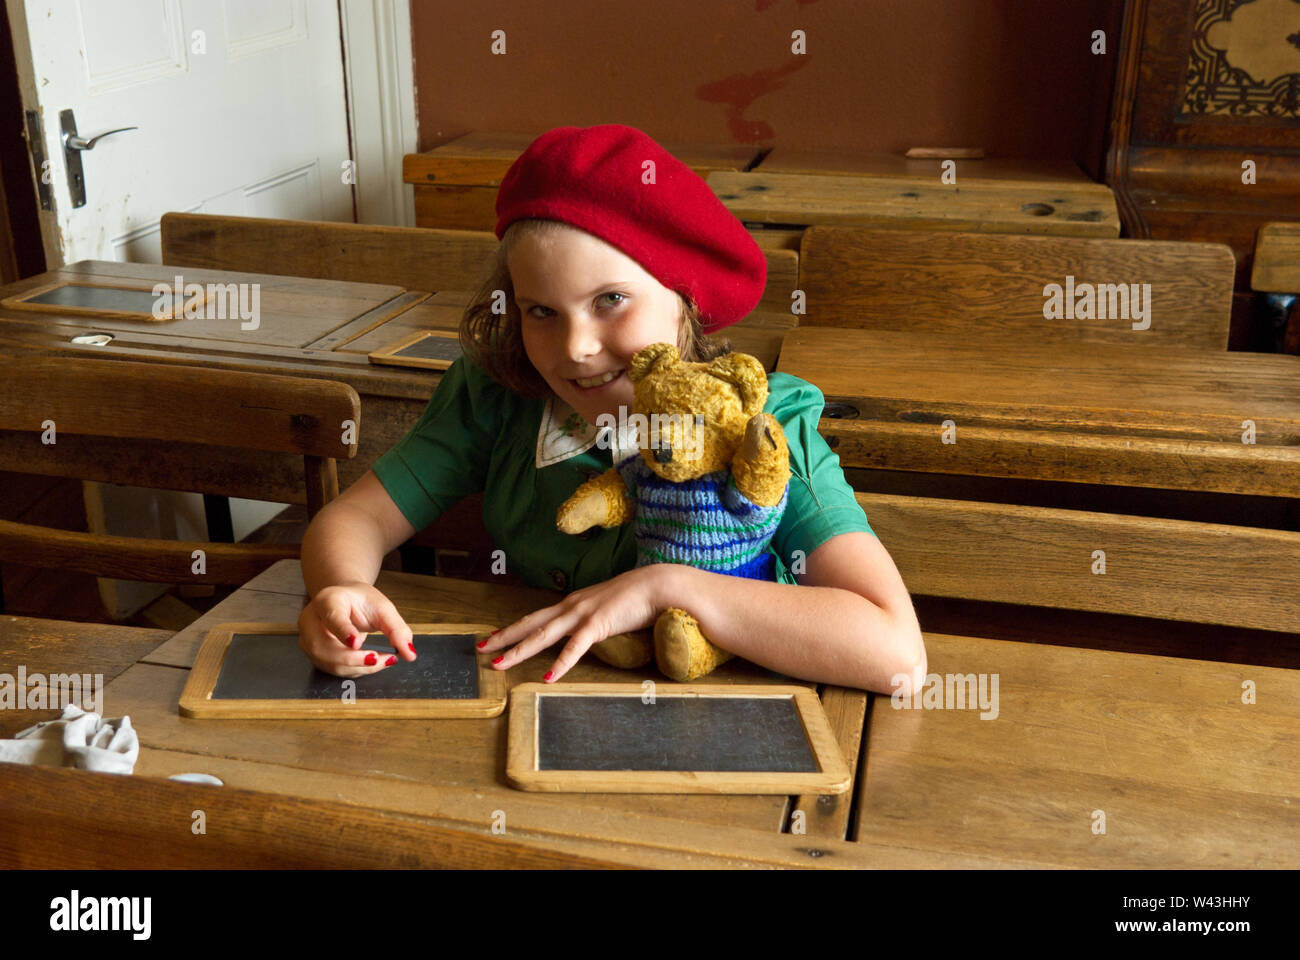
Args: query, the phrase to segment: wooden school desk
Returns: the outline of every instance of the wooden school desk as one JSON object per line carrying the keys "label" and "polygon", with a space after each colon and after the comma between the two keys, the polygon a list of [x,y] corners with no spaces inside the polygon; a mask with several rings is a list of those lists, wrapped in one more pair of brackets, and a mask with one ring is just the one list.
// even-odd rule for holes
{"label": "wooden school desk", "polygon": [[[998,717],[983,721],[975,710],[893,710],[889,698],[830,688],[821,691],[825,708],[857,783],[843,798],[753,796],[541,794],[512,790],[505,779],[506,714],[486,721],[202,721],[179,717],[176,703],[206,627],[225,620],[295,620],[305,598],[298,563],[284,560],[122,673],[104,691],[109,715],[129,714],[142,738],[134,778],[0,766],[0,861],[7,865],[734,866],[898,867],[1300,865],[1295,846],[1300,790],[1290,736],[1300,718],[1300,676],[1292,671],[932,634],[926,636],[931,672],[999,674]],[[383,572],[378,583],[409,620],[512,619],[556,598],[548,592]],[[561,682],[654,678],[655,671],[615,671],[588,657]],[[772,682],[776,675],[733,660],[710,682]],[[510,685],[539,680],[555,653],[549,650],[506,673]],[[227,786],[203,789],[160,779],[179,772],[213,773]],[[199,841],[189,831],[196,803],[208,813],[208,833]],[[1258,705],[1239,705],[1242,680],[1256,684]],[[805,811],[806,834],[789,833],[794,810]],[[1095,809],[1107,816],[1107,834],[1092,834]],[[492,818],[505,815],[506,833],[492,834]]]}
{"label": "wooden school desk", "polygon": [[[207,772],[224,780],[226,796],[257,790],[261,797],[239,797],[239,835],[229,842],[243,844],[258,805],[345,803],[367,825],[384,817],[467,832],[475,838],[494,838],[493,817],[505,816],[505,843],[472,865],[505,866],[513,864],[510,842],[520,842],[600,863],[649,866],[940,866],[947,859],[927,850],[861,848],[846,840],[850,793],[821,804],[816,797],[535,794],[514,790],[505,781],[506,714],[489,720],[395,721],[212,721],[179,717],[176,705],[202,637],[214,622],[257,620],[295,621],[306,598],[298,562],[289,560],[274,566],[119,676],[104,689],[105,711],[131,717],[143,744],[135,780],[184,772]],[[97,834],[86,835],[82,863],[102,865],[114,853],[122,866],[181,865],[187,862],[241,865],[236,858],[220,860],[220,817],[210,816],[209,849],[200,850],[189,835],[188,787],[171,783],[155,785],[149,801],[185,814],[185,823],[168,822],[110,803],[94,804],[97,789],[118,789],[118,783],[81,777],[81,809],[65,807],[45,819],[16,800],[11,785],[36,790],[27,780],[40,775],[0,765],[0,834],[11,839],[0,856],[25,866],[48,863],[42,850],[77,850],[66,838],[52,842],[51,835],[90,830],[85,811],[94,805],[106,819],[98,828],[115,838],[127,834],[139,844],[98,844]],[[543,591],[384,572],[377,583],[411,622],[497,619],[502,625],[558,597]],[[263,842],[287,864],[436,865],[420,851],[403,852],[410,839],[401,832],[372,834],[366,841],[379,852],[370,859],[347,848],[331,861],[331,837],[267,835]],[[855,766],[866,699],[864,693],[830,689],[822,697],[850,769]],[[658,673],[616,671],[592,659],[570,671],[569,680],[639,682]],[[719,669],[712,682],[789,682],[744,662]],[[540,680],[551,662],[541,655],[506,673],[509,684]],[[782,833],[794,808],[807,811],[804,835]],[[961,865],[978,865],[979,858],[957,858]],[[146,790],[138,782],[120,789]]]}
{"label": "wooden school desk", "polygon": [[[261,315],[258,329],[244,331],[239,320],[180,319],[168,322],[118,318],[110,319],[0,307],[0,351],[13,355],[32,352],[201,366],[209,368],[322,378],[349,383],[363,399],[358,458],[338,463],[341,489],[356,481],[376,458],[392,446],[420,416],[440,377],[428,371],[372,364],[364,353],[338,352],[336,348],[430,297],[428,291],[410,291],[398,286],[335,281],[146,264],[83,261],[0,288],[0,300],[61,279],[100,283],[171,283],[179,272],[187,283],[259,283]],[[257,470],[285,479],[279,498],[284,503],[303,503],[300,485],[293,478],[291,457],[259,459]],[[226,477],[233,488],[252,465],[246,458],[226,458],[209,465],[213,477]],[[72,344],[72,337],[100,331],[115,338],[105,346]]]}
{"label": "wooden school desk", "polygon": [[[440,371],[372,363],[366,355],[419,329],[456,331],[468,291],[418,291],[398,286],[324,280],[163,265],[84,261],[0,287],[0,301],[63,279],[94,283],[171,283],[179,272],[188,283],[261,283],[261,317],[258,329],[242,331],[238,320],[180,319],[163,323],[142,319],[104,318],[0,307],[0,350],[13,354],[31,351],[183,364],[336,380],[352,385],[362,399],[362,419],[357,457],[339,464],[340,489],[350,486],[417,421],[441,378]],[[782,337],[794,320],[769,310],[732,338],[737,349],[753,353],[773,370]],[[103,346],[70,343],[74,336],[102,332],[115,338]],[[285,488],[283,502],[298,502],[292,490]],[[231,471],[243,468],[232,460]]]}
{"label": "wooden school desk", "polygon": [[943,159],[912,159],[893,154],[845,155],[777,146],[755,166],[744,171],[717,170],[708,174],[705,182],[736,217],[747,223],[794,225],[838,224],[909,229],[1116,238],[1121,224],[1113,194],[1108,186],[1093,182],[1070,163],[1030,163],[996,159],[953,159],[956,182],[943,183]]}
{"label": "wooden school desk", "polygon": [[[1068,483],[1222,494],[1220,509],[1244,495],[1286,502],[1300,497],[1300,357],[1151,346],[1138,351],[1114,344],[1076,342],[1065,338],[983,335],[978,344],[900,331],[799,327],[785,337],[778,368],[819,385],[831,405],[819,426],[846,469]],[[1284,631],[1300,628],[1300,599],[1294,590],[1300,535],[1293,529],[1191,520],[997,503],[860,494],[913,592]],[[1107,576],[1094,575],[1095,549],[1106,553]],[[1245,419],[1254,423],[1254,444],[1240,442]],[[1007,578],[1008,559],[1034,575]],[[944,424],[955,431],[955,442],[943,442]]]}

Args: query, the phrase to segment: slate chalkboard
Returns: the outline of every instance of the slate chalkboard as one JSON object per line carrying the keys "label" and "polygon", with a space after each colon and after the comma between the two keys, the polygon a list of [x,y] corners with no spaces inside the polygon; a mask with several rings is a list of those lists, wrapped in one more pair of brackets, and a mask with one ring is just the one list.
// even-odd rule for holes
{"label": "slate chalkboard", "polygon": [[368,354],[369,359],[374,363],[443,370],[447,369],[462,353],[458,337],[440,332],[426,330],[408,334],[402,338]]}
{"label": "slate chalkboard", "polygon": [[803,793],[834,794],[848,791],[852,780],[814,688],[806,686],[774,684],[693,683],[620,684],[575,682],[559,684],[522,683],[511,690],[507,777],[513,786],[526,790],[581,792],[796,794]]}
{"label": "slate chalkboard", "polygon": [[462,352],[459,340],[454,338],[431,335],[426,336],[395,352],[391,356],[401,358],[408,358],[431,359],[453,361],[459,357]]}
{"label": "slate chalkboard", "polygon": [[632,770],[813,772],[819,770],[791,698],[690,698],[661,696],[646,704],[639,693],[625,697],[542,696],[539,700],[538,768],[544,770]]}
{"label": "slate chalkboard", "polygon": [[[62,281],[48,287],[26,292],[4,299],[3,307],[14,308],[139,319],[151,322],[179,318],[186,300],[173,292],[169,293],[171,310],[160,318],[153,315],[154,304],[160,299],[152,294],[152,288],[122,287]],[[199,294],[195,299],[200,304],[203,298]]]}
{"label": "slate chalkboard", "polygon": [[[316,669],[300,650],[297,635],[271,634],[237,634],[232,637],[211,697],[215,699],[341,699],[344,692],[343,679]],[[400,659],[396,665],[375,674],[354,678],[356,699],[470,699],[478,697],[476,638],[473,634],[425,635],[414,636],[417,659],[411,663]],[[384,656],[393,654],[392,644],[382,635],[370,635],[360,647]]]}
{"label": "slate chalkboard", "polygon": [[[200,717],[286,718],[379,717],[487,717],[499,715],[505,707],[505,679],[476,648],[476,643],[495,628],[484,624],[410,624],[417,657],[413,662],[402,659],[380,671],[345,679],[316,669],[299,648],[297,625],[274,623],[230,623],[213,628],[204,639],[179,704],[182,715]],[[394,653],[391,643],[380,632],[366,635],[361,647],[385,658]]]}

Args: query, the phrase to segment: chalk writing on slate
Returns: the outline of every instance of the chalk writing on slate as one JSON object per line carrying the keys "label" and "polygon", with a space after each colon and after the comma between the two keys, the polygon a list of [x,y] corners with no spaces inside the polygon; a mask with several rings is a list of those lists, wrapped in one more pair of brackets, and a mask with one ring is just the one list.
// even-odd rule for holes
{"label": "chalk writing on slate", "polygon": [[[24,302],[138,313],[151,316],[154,304],[158,299],[150,290],[128,289],[84,285],[66,284],[26,299]],[[180,312],[184,299],[173,296],[173,302],[176,313]]]}
{"label": "chalk writing on slate", "polygon": [[[229,643],[211,699],[294,699],[315,700],[342,699],[344,679],[316,669],[299,648],[296,634],[235,634]],[[413,639],[418,659],[412,662],[402,660],[378,673],[354,678],[356,699],[474,699],[478,697],[478,670],[474,634],[416,634]],[[369,635],[360,649],[373,650],[383,656],[395,653],[390,642],[382,635]]]}
{"label": "chalk writing on slate", "polygon": [[639,694],[624,696],[543,695],[538,697],[538,770],[567,770],[814,772],[820,771],[791,697],[656,697],[653,703],[644,703]]}
{"label": "chalk writing on slate", "polygon": [[453,361],[460,357],[462,352],[458,339],[438,336],[426,336],[397,352],[392,356],[404,358],[431,359]]}

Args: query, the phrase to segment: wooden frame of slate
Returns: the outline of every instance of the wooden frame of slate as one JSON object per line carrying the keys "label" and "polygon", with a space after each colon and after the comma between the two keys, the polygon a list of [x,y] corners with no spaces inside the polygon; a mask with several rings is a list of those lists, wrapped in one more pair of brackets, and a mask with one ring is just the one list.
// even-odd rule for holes
{"label": "wooden frame of slate", "polygon": [[434,330],[418,330],[368,354],[368,358],[375,363],[445,370],[462,354],[457,332]]}
{"label": "wooden frame of slate", "polygon": [[[506,706],[505,676],[491,667],[488,655],[478,653],[474,644],[497,627],[478,623],[411,623],[418,659],[398,663],[374,674],[354,678],[354,695],[350,701],[343,697],[345,679],[315,669],[298,647],[298,625],[267,622],[223,623],[207,632],[179,701],[180,715],[199,718],[283,719],[394,718],[485,718],[500,715]],[[397,696],[414,682],[448,684],[458,695],[441,698]],[[391,642],[380,632],[371,632],[364,638],[361,648],[392,655]],[[237,696],[240,691],[264,695],[268,688],[308,694],[300,697]],[[232,670],[226,674],[228,652],[235,650]],[[367,686],[386,695],[367,697]],[[438,646],[437,637],[447,637],[449,646]]]}
{"label": "wooden frame of slate", "polygon": [[[508,743],[507,777],[514,787],[530,791],[623,793],[782,794],[839,794],[849,790],[852,780],[815,690],[792,685],[698,684],[655,684],[652,704],[644,685],[610,683],[522,684],[511,689]],[[723,735],[709,743],[691,733],[704,723]],[[660,748],[669,737],[671,749]],[[636,716],[642,709],[657,713]],[[761,737],[747,736],[761,729]]]}
{"label": "wooden frame of slate", "polygon": [[[162,317],[154,317],[152,310],[153,302],[158,299],[153,293],[153,286],[136,283],[107,283],[74,278],[63,278],[51,283],[40,285],[0,300],[0,307],[106,319],[142,320],[148,322],[166,322],[180,318],[185,304],[191,303],[202,307],[206,302],[206,287],[201,288],[178,305],[174,300],[172,309]],[[139,308],[126,306],[123,298],[130,298],[142,302]],[[174,292],[172,286],[168,284],[168,291]],[[112,293],[96,293],[102,290]],[[144,297],[132,296],[142,293]]]}

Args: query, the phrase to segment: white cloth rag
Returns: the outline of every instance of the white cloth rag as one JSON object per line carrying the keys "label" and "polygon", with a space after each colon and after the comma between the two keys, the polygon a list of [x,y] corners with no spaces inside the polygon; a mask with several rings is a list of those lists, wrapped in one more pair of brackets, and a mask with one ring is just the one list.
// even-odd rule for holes
{"label": "white cloth rag", "polygon": [[64,707],[61,719],[37,724],[18,733],[14,739],[0,739],[0,761],[41,766],[67,766],[101,772],[131,774],[139,753],[139,741],[128,716],[104,719],[97,713],[88,713],[76,705],[70,704]]}

